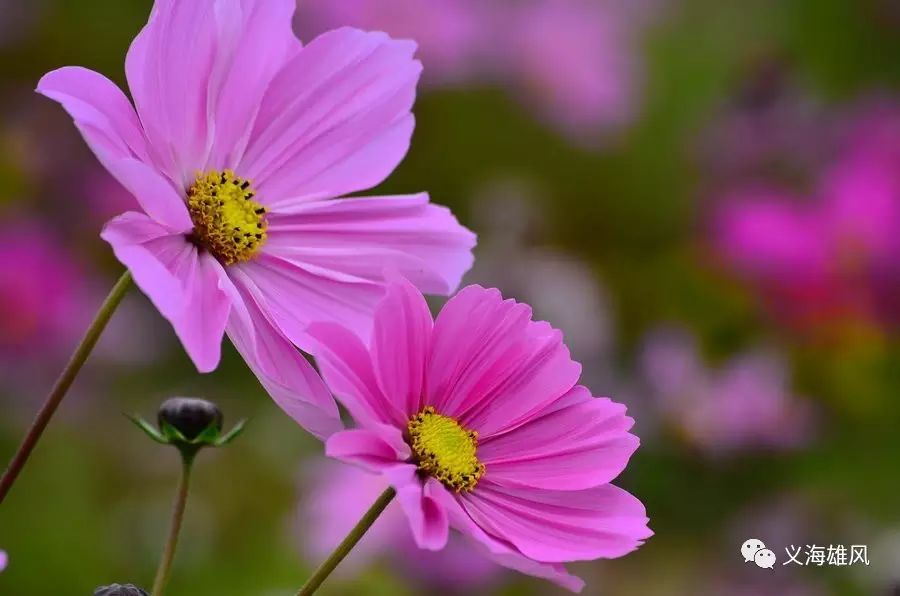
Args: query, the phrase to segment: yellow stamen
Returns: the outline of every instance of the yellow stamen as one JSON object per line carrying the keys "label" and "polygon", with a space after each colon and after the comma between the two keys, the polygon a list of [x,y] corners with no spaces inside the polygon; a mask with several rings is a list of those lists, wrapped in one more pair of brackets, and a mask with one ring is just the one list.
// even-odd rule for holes
{"label": "yellow stamen", "polygon": [[225,265],[248,261],[255,256],[267,238],[266,210],[261,204],[253,200],[255,194],[248,180],[238,177],[230,170],[199,173],[187,194],[189,212],[194,226],[193,239]]}
{"label": "yellow stamen", "polygon": [[409,420],[407,427],[411,445],[418,468],[422,472],[439,480],[446,486],[458,492],[472,491],[485,472],[485,466],[477,459],[477,432],[467,430],[452,418],[438,414],[433,407],[428,406]]}

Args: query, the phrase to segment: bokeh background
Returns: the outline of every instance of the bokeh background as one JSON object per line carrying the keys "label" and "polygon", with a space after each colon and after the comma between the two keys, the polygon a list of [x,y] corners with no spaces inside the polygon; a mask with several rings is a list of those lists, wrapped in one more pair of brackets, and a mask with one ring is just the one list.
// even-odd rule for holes
{"label": "bokeh background", "polygon": [[[380,191],[428,191],[479,233],[478,262],[468,281],[499,287],[563,330],[593,392],[627,403],[643,445],[618,483],[644,500],[656,535],[627,558],[573,566],[588,580],[587,595],[896,594],[900,587],[900,109],[900,4],[884,0],[301,0],[295,28],[305,38],[345,23],[417,39],[426,70],[416,109],[418,125],[410,155]],[[136,290],[122,306],[0,514],[0,547],[10,555],[0,592],[12,596],[89,594],[96,585],[117,581],[150,585],[164,536],[178,467],[175,451],[150,442],[121,416],[126,411],[153,417],[158,403],[172,395],[200,395],[219,402],[228,421],[251,417],[246,434],[229,448],[201,454],[170,590],[171,595],[291,595],[378,488],[368,476],[325,462],[320,446],[273,405],[229,345],[217,372],[198,376],[168,326]],[[125,49],[148,15],[150,0],[0,0],[0,460],[6,461],[120,268],[97,235],[106,218],[132,207],[132,199],[99,167],[60,108],[31,92],[41,74],[60,65],[84,64],[122,83]],[[556,587],[479,562],[460,542],[438,557],[412,553],[403,524],[388,514],[322,594],[556,594]],[[869,565],[784,566],[786,546],[867,545]],[[779,557],[774,572],[743,563],[738,547],[750,537],[763,540]]]}

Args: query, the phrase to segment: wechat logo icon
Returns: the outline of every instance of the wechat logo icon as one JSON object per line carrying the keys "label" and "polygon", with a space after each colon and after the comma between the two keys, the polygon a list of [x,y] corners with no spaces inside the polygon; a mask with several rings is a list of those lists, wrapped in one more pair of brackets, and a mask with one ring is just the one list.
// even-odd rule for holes
{"label": "wechat logo icon", "polygon": [[742,545],[740,550],[745,563],[752,562],[761,568],[774,570],[774,565],[776,561],[776,554],[771,550],[767,549],[764,543],[758,539],[753,538],[745,541]]}

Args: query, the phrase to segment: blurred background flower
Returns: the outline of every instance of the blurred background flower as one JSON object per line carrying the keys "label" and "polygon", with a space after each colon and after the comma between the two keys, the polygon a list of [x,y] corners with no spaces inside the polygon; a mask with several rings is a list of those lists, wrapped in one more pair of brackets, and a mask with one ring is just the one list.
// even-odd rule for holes
{"label": "blurred background flower", "polygon": [[749,351],[733,357],[719,368],[706,367],[694,338],[682,330],[665,329],[654,332],[647,341],[643,356],[643,371],[650,389],[656,397],[659,410],[680,437],[712,456],[718,456],[743,450],[789,449],[806,444],[810,439],[813,421],[809,403],[791,395],[786,363],[776,355],[763,350]]}
{"label": "blurred background flower", "polygon": [[900,109],[889,103],[865,105],[842,136],[835,158],[821,167],[809,193],[761,182],[731,189],[714,216],[713,242],[727,264],[755,287],[781,319],[803,330],[844,322],[889,328],[898,320],[897,298],[900,294],[900,244],[896,232],[900,227]]}

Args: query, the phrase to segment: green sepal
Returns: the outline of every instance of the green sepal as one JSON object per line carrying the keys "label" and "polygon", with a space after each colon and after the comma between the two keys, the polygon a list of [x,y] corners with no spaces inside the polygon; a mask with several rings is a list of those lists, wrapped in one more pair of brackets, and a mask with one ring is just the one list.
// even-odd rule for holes
{"label": "green sepal", "polygon": [[128,419],[152,439],[157,442],[163,444],[168,444],[169,440],[155,427],[145,420],[136,415],[124,414]]}
{"label": "green sepal", "polygon": [[167,422],[163,421],[160,426],[161,434],[166,438],[166,442],[170,444],[175,444],[182,443],[186,444],[190,443],[177,428]]}
{"label": "green sepal", "polygon": [[219,438],[213,443],[217,448],[228,444],[240,435],[244,429],[248,421],[247,419],[242,419],[227,433]]}
{"label": "green sepal", "polygon": [[192,440],[188,443],[203,445],[215,445],[220,435],[220,429],[216,427],[215,422],[212,422]]}

